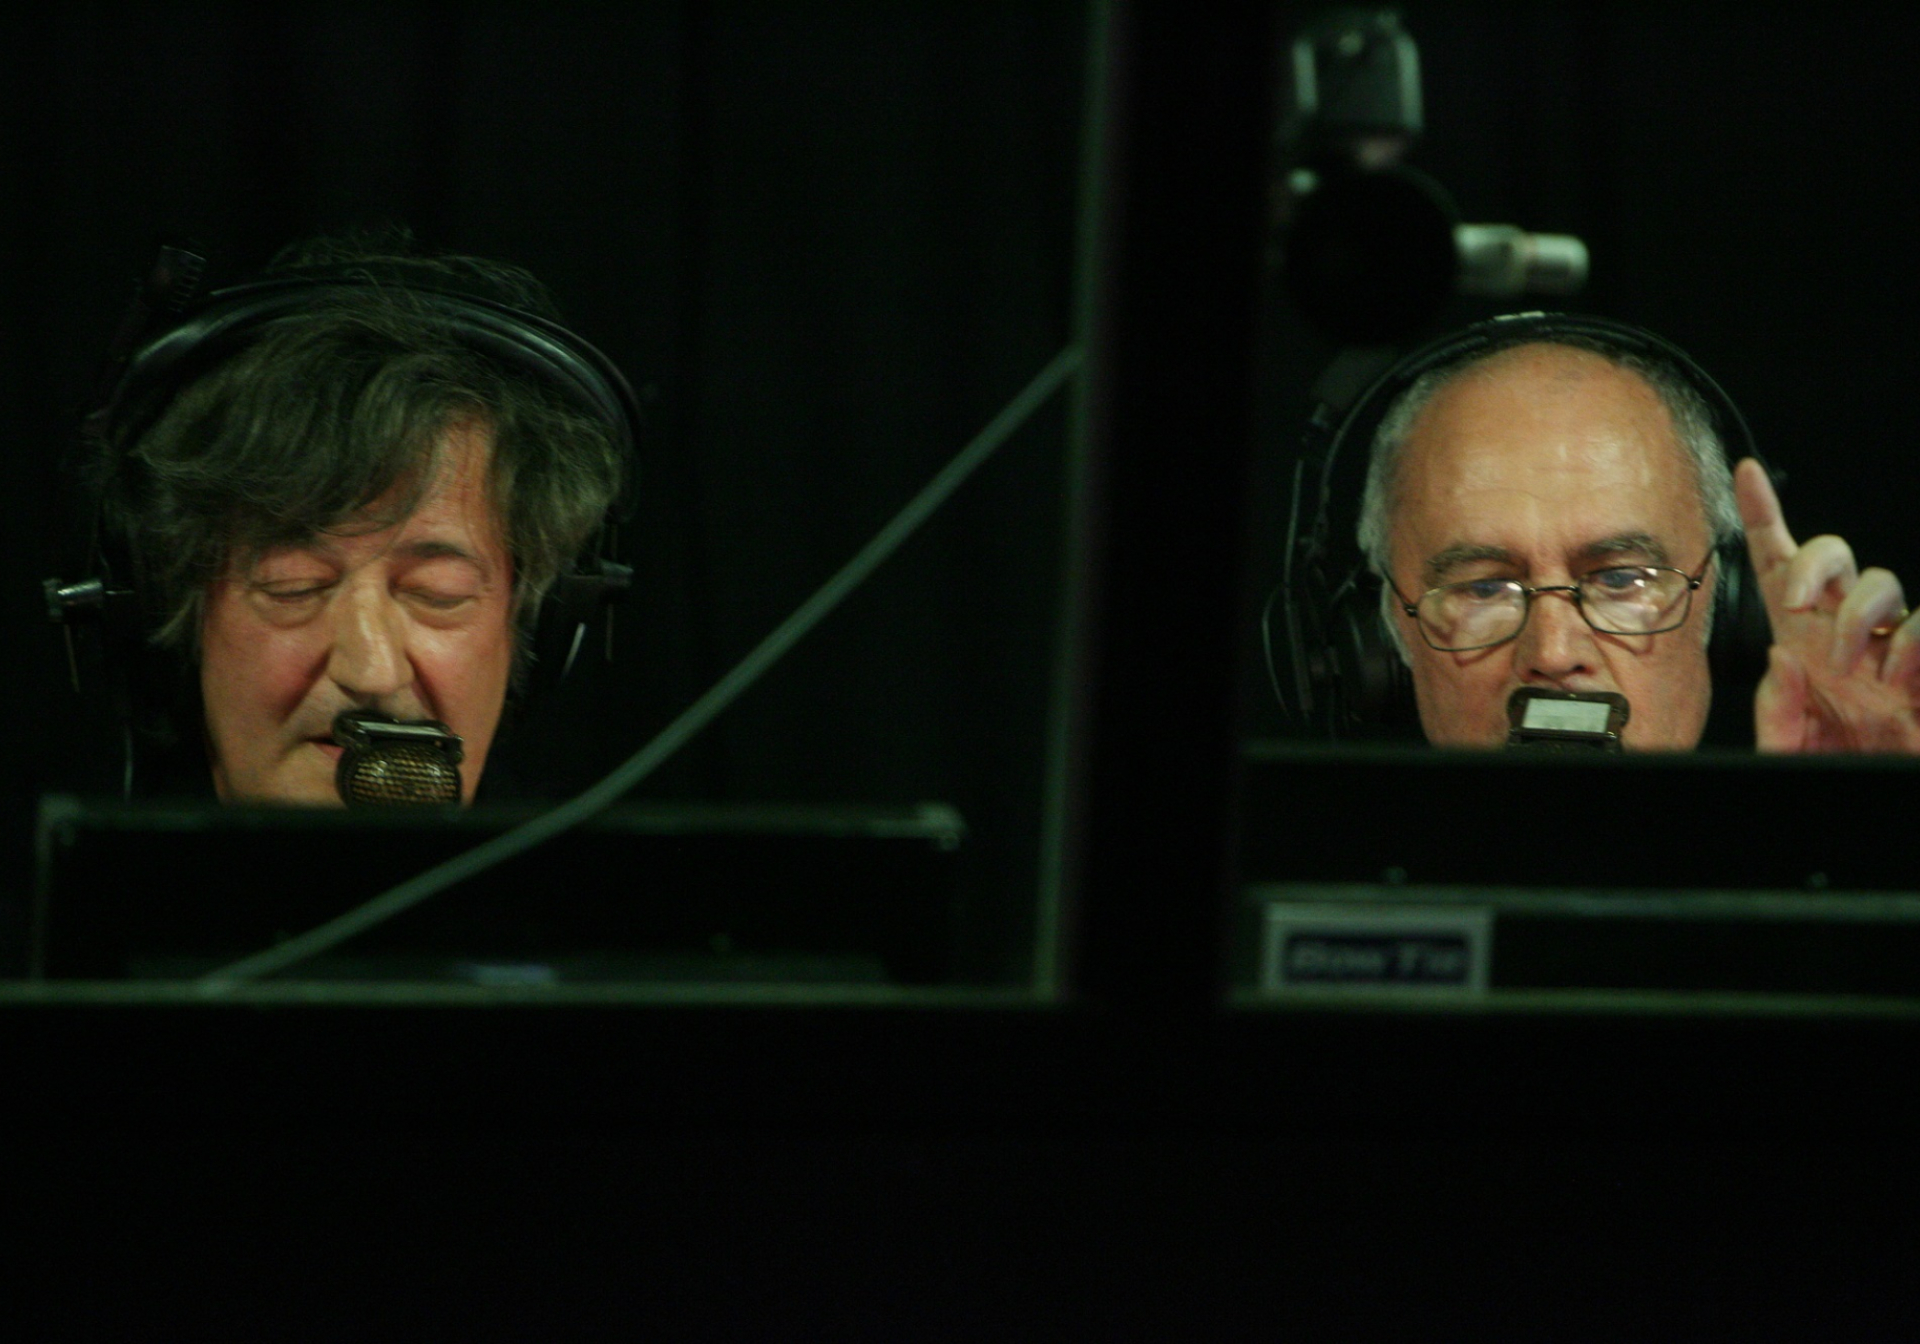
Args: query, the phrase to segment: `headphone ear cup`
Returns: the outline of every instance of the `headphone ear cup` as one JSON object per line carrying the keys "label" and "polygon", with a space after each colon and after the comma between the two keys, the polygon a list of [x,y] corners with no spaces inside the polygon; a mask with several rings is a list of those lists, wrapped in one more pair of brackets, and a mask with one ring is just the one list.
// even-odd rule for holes
{"label": "headphone ear cup", "polygon": [[1771,627],[1764,600],[1743,539],[1735,539],[1717,550],[1715,565],[1718,572],[1713,603],[1713,628],[1708,647],[1708,660],[1715,694],[1703,742],[1714,746],[1751,747],[1753,740],[1752,706],[1754,693],[1766,670],[1772,640]]}
{"label": "headphone ear cup", "polygon": [[[1329,683],[1333,676],[1327,667],[1323,622],[1327,609],[1326,592],[1317,565],[1303,564],[1300,573],[1285,577],[1269,599],[1269,620],[1263,627],[1270,675],[1281,709],[1296,728],[1314,737],[1333,732],[1334,715],[1324,696],[1338,693]],[[1280,663],[1276,661],[1271,621],[1272,605],[1279,602],[1286,676],[1283,682]]]}
{"label": "headphone ear cup", "polygon": [[533,661],[518,697],[521,709],[562,680],[571,668],[592,628],[609,618],[608,608],[625,599],[632,586],[632,568],[605,558],[586,559],[558,579],[541,604],[532,638]]}
{"label": "headphone ear cup", "polygon": [[1326,608],[1325,656],[1319,661],[1330,684],[1321,694],[1336,716],[1331,725],[1335,735],[1344,739],[1374,740],[1399,738],[1417,732],[1418,721],[1410,672],[1382,625],[1378,595],[1358,569],[1335,591]]}
{"label": "headphone ear cup", "polygon": [[1763,675],[1773,637],[1764,599],[1743,538],[1720,547],[1716,562],[1720,572],[1715,594],[1715,622],[1708,652],[1717,678],[1752,685]]}

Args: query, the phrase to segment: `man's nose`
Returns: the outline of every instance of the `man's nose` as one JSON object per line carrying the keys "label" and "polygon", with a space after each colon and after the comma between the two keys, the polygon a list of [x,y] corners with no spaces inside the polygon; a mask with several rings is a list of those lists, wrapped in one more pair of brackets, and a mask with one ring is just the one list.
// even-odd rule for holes
{"label": "man's nose", "polygon": [[375,703],[404,689],[413,681],[413,671],[408,652],[404,616],[390,596],[369,586],[341,592],[335,600],[333,637],[327,668],[328,676],[358,702]]}
{"label": "man's nose", "polygon": [[1593,632],[1579,609],[1576,592],[1558,589],[1534,594],[1526,627],[1519,637],[1520,674],[1524,680],[1557,682],[1577,674],[1592,672],[1598,657]]}

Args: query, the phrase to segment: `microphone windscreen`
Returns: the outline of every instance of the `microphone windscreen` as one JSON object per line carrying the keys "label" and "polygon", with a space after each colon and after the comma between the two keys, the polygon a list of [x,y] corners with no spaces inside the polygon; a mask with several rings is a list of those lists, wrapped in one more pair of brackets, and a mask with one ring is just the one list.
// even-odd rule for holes
{"label": "microphone windscreen", "polygon": [[335,719],[334,738],[344,749],[336,768],[336,788],[347,806],[426,805],[458,804],[461,800],[461,780],[458,766],[463,756],[463,740],[435,721],[400,722],[362,712],[350,712]]}
{"label": "microphone windscreen", "polygon": [[1576,692],[1523,686],[1512,693],[1508,702],[1509,730],[1507,746],[1556,750],[1591,748],[1615,752],[1622,750],[1622,733],[1630,717],[1630,707],[1626,697],[1616,692]]}

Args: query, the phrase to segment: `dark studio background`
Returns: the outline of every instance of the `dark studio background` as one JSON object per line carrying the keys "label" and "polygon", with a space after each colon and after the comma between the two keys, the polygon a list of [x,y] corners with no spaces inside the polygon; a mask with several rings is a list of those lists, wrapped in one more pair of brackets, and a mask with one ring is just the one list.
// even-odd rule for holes
{"label": "dark studio background", "polygon": [[[138,1320],[137,1338],[203,1337],[222,1324],[382,1318],[401,1336],[666,1333],[669,1337],[1243,1337],[1744,1338],[1819,1318],[1819,1336],[1897,1334],[1914,1290],[1910,1128],[1849,1129],[1849,1107],[1912,1052],[1901,1022],[1863,1028],[1839,1058],[1819,1023],[1465,1022],[1361,1013],[1234,1018],[1201,1049],[1158,1020],[1085,1034],[1064,1012],[978,1030],[957,1011],[846,1020],[824,1010],[717,1013],[481,1013],[47,1009],[12,1005],[8,1108],[52,1197],[8,1202],[26,1275],[88,1274],[87,1293],[15,1309],[23,1338]],[[641,583],[615,629],[618,659],[561,691],[514,749],[516,771],[564,789],[589,782],[668,721],[847,557],[1069,339],[1087,20],[1080,4],[511,3],[290,9],[77,7],[10,21],[0,60],[0,395],[10,414],[0,476],[4,704],[16,708],[5,758],[4,882],[24,881],[32,801],[48,785],[109,788],[118,762],[106,724],[67,688],[59,641],[40,620],[39,579],[72,564],[66,458],[100,351],[158,234],[196,234],[231,278],[311,230],[398,219],[429,245],[519,261],[548,281],[573,325],[629,370],[652,416],[630,549]],[[1593,281],[1574,306],[1650,326],[1691,351],[1738,399],[1777,468],[1796,534],[1833,530],[1917,583],[1906,384],[1919,277],[1909,89],[1920,16],[1894,11],[1495,4],[1402,5],[1422,56],[1428,132],[1410,159],[1450,189],[1466,218],[1579,234],[1593,251]],[[639,796],[754,801],[953,802],[968,818],[973,972],[1007,982],[1028,975],[1064,536],[1067,415],[1056,400],[877,577]],[[1246,733],[1271,732],[1252,615],[1276,570],[1298,411],[1331,346],[1276,309],[1262,336],[1241,593]],[[1753,1097],[1715,1088],[1729,1056],[1774,1065]],[[1782,1122],[1803,1079],[1826,1080],[1819,1123]],[[69,1091],[35,1086],[73,1059],[92,1072]],[[1649,1071],[1682,1087],[1608,1090]],[[1801,1296],[1829,1315],[1780,1317]],[[1492,310],[1457,301],[1445,326]]]}

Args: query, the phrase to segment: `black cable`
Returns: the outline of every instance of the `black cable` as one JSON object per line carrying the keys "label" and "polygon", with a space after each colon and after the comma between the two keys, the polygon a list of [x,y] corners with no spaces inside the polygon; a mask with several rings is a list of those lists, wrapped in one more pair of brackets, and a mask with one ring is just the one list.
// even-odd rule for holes
{"label": "black cable", "polygon": [[860,551],[731,670],[657,736],[595,785],[517,828],[490,839],[394,887],[312,930],[205,974],[196,983],[203,994],[215,996],[323,953],[448,889],[577,826],[619,799],[699,732],[809,632],[920,527],[1083,363],[1082,347],[1069,344],[873,537]]}

